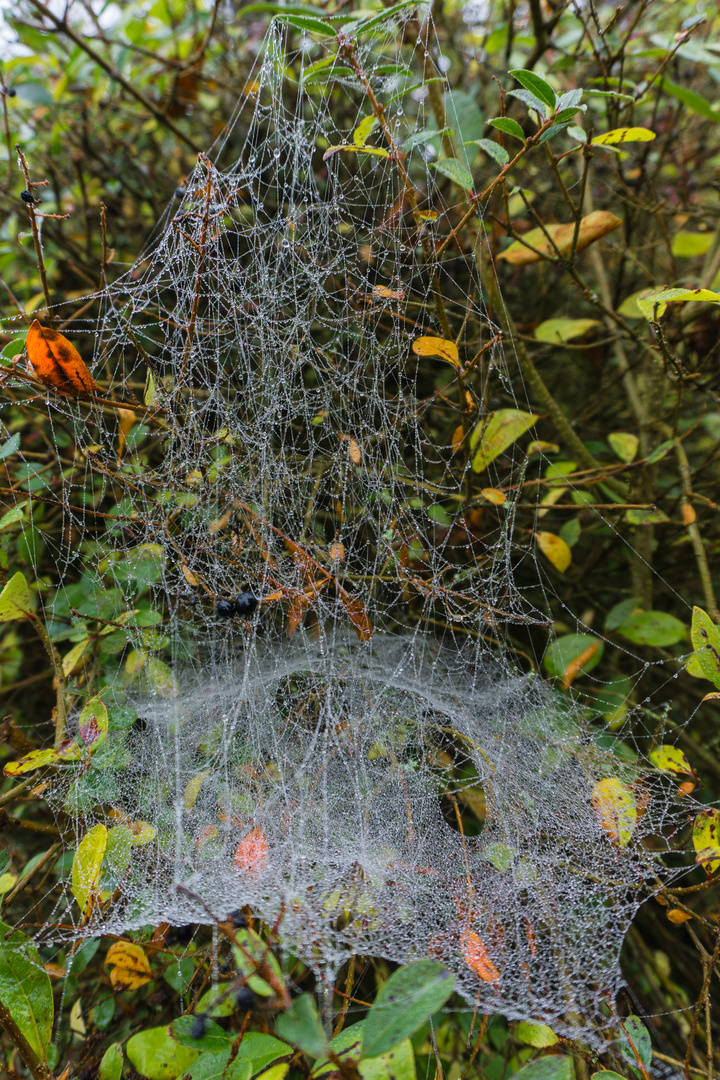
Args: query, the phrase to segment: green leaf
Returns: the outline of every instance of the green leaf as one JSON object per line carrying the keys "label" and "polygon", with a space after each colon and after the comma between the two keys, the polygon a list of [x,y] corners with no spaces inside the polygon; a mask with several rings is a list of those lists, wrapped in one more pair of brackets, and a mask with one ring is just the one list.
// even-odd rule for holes
{"label": "green leaf", "polygon": [[275,993],[263,978],[256,974],[257,968],[262,964],[273,971],[279,982],[283,980],[282,973],[276,959],[260,936],[251,929],[247,928],[239,930],[236,934],[237,945],[233,948],[233,952],[238,975],[246,978],[247,984],[258,996],[270,997]]}
{"label": "green leaf", "polygon": [[624,1021],[625,1032],[620,1035],[618,1046],[621,1054],[629,1064],[636,1068],[638,1067],[638,1058],[646,1070],[650,1068],[652,1059],[652,1050],[649,1032],[638,1016],[630,1015]]}
{"label": "green leaf", "polygon": [[665,523],[670,520],[663,510],[656,509],[630,509],[625,512],[625,518],[629,524],[639,526],[651,525]]}
{"label": "green leaf", "polygon": [[[233,1037],[215,1022],[196,1014],[178,1017],[168,1026],[168,1034],[181,1045],[203,1052],[216,1053],[225,1049],[233,1042]],[[204,1024],[204,1030],[202,1036],[193,1036],[193,1030],[200,1018]]]}
{"label": "green leaf", "polygon": [[107,827],[102,823],[98,823],[88,831],[78,845],[73,859],[71,876],[73,893],[83,915],[88,915],[92,909],[92,902],[98,890],[101,869],[107,841]]}
{"label": "green leaf", "polygon": [[[703,301],[716,303],[720,302],[720,293],[707,289],[700,289],[667,288],[659,290],[650,290],[637,298],[637,304],[644,316],[650,321],[660,318],[664,312],[667,302],[696,302]],[[655,316],[656,305],[658,309]]]}
{"label": "green leaf", "polygon": [[474,472],[480,473],[507,448],[530,429],[539,417],[533,414],[514,409],[498,409],[486,420],[480,421],[471,434],[470,443],[471,450],[476,450],[472,465]]}
{"label": "green leaf", "polygon": [[292,1047],[270,1035],[254,1032],[247,1032],[242,1040],[238,1052],[238,1056],[249,1061],[252,1066],[252,1074],[254,1075],[264,1070],[271,1064],[281,1058],[292,1055]]}
{"label": "green leaf", "polygon": [[602,656],[604,649],[604,643],[602,639],[590,634],[566,634],[559,637],[550,645],[543,659],[543,664],[550,675],[559,678],[563,678],[568,669],[584,654],[588,652],[592,646],[597,645],[597,649],[583,662],[580,668],[580,673],[587,674],[596,667]]}
{"label": "green leaf", "polygon": [[473,181],[471,173],[467,165],[455,158],[444,158],[432,165],[435,169],[461,187],[468,191],[473,192]]}
{"label": "green leaf", "polygon": [[108,732],[109,723],[107,709],[98,695],[87,701],[81,712],[78,721],[78,734],[85,748],[97,749],[104,741]]}
{"label": "green leaf", "polygon": [[695,654],[694,658],[700,666],[704,677],[711,681],[716,688],[720,690],[720,632],[708,614],[698,607],[694,607],[691,626],[691,639]]}
{"label": "green leaf", "polygon": [[668,440],[658,445],[648,456],[646,460],[648,464],[653,464],[661,460],[665,457],[668,452],[675,446],[675,440]]}
{"label": "green leaf", "polygon": [[382,25],[385,21],[392,17],[399,12],[411,6],[417,6],[418,0],[403,0],[391,7],[386,9],[379,14],[363,22],[358,23],[354,29],[354,34],[358,35],[364,34],[378,26]]}
{"label": "green leaf", "polygon": [[525,135],[522,128],[518,122],[508,117],[500,117],[489,120],[488,124],[494,128],[517,139],[523,143],[525,142]]}
{"label": "green leaf", "polygon": [[448,127],[441,130],[429,129],[412,134],[403,142],[402,147],[404,151],[408,152],[417,147],[425,144],[436,138],[440,138],[444,135],[448,135],[452,137],[454,135],[454,131]]}
{"label": "green leaf", "polygon": [[611,1070],[601,1070],[592,1074],[591,1080],[626,1080],[623,1076]]}
{"label": "green leaf", "polygon": [[10,621],[27,617],[26,613],[30,611],[30,595],[28,585],[22,573],[18,571],[7,583],[0,594],[0,621]]}
{"label": "green leaf", "polygon": [[534,333],[536,339],[550,343],[562,343],[582,336],[595,326],[601,325],[600,321],[593,319],[552,318],[544,321],[537,326]]}
{"label": "green leaf", "polygon": [[[188,990],[195,971],[195,964],[191,955],[178,960],[177,963],[167,968],[163,972],[163,977],[168,984],[179,994],[183,994]],[[204,1011],[198,1007],[196,1011],[198,1014]],[[105,862],[107,865],[108,859],[107,849],[106,854]],[[231,995],[230,1000],[232,1004],[233,999]]]}
{"label": "green leaf", "polygon": [[519,1040],[527,1045],[540,1049],[546,1048],[556,1044],[559,1040],[551,1028],[543,1024],[523,1021],[519,1023],[516,1031],[516,1035]]}
{"label": "green leaf", "polygon": [[16,453],[20,446],[21,437],[19,432],[14,434],[15,435],[10,436],[0,448],[0,461],[4,460]]}
{"label": "green leaf", "polygon": [[499,871],[504,871],[510,868],[517,853],[513,847],[505,843],[499,842],[495,842],[486,845],[482,850],[483,857],[488,860],[495,869]]}
{"label": "green leaf", "polygon": [[317,1059],[327,1054],[327,1042],[314,1000],[310,994],[303,994],[292,1002],[290,1009],[278,1016],[275,1025],[278,1036],[297,1046],[311,1057]]}
{"label": "green leaf", "polygon": [[26,499],[22,503],[17,505],[3,515],[0,519],[0,531],[19,523],[26,523],[28,520],[24,513],[24,507],[28,504]]}
{"label": "green leaf", "polygon": [[311,16],[299,15],[282,16],[278,16],[278,20],[286,23],[296,29],[308,34],[315,34],[321,37],[335,36],[336,32],[335,28],[331,25]]}
{"label": "green leaf", "polygon": [[610,631],[616,630],[626,622],[641,606],[641,600],[636,597],[631,597],[616,604],[611,608],[606,617],[604,625],[605,630]]}
{"label": "green leaf", "polygon": [[510,90],[509,95],[522,101],[528,108],[533,110],[541,116],[545,116],[547,112],[544,102],[531,92],[525,89],[519,90]]}
{"label": "green leaf", "polygon": [[131,1037],[126,1046],[127,1057],[140,1074],[150,1080],[172,1080],[189,1069],[199,1056],[197,1051],[180,1045],[168,1035],[166,1027],[162,1026],[144,1030]]}
{"label": "green leaf", "polygon": [[624,462],[629,463],[633,461],[637,453],[639,442],[638,437],[634,434],[626,432],[613,432],[608,435],[608,442],[618,458]]}
{"label": "green leaf", "polygon": [[713,244],[713,232],[697,233],[679,231],[673,237],[671,249],[672,254],[677,257],[692,257],[706,254]]}
{"label": "green leaf", "polygon": [[387,1052],[413,1034],[447,1001],[454,989],[454,978],[441,964],[427,959],[422,959],[399,969],[382,986],[365,1020],[363,1050],[363,1058],[376,1057]]}
{"label": "green leaf", "polygon": [[462,145],[475,145],[483,150],[499,164],[503,165],[507,164],[510,159],[510,155],[505,148],[495,141],[483,138],[466,142]]}
{"label": "green leaf", "polygon": [[661,78],[661,84],[663,90],[673,96],[697,114],[716,123],[720,123],[720,113],[716,112],[705,99],[695,92],[674,83],[666,78]]}
{"label": "green leaf", "polygon": [[694,776],[692,768],[687,758],[679,748],[664,744],[651,751],[649,755],[650,762],[660,771]]}
{"label": "green leaf", "polygon": [[368,137],[379,124],[378,118],[373,115],[369,115],[362,120],[355,129],[353,133],[353,144],[357,147],[364,147]]}
{"label": "green leaf", "polygon": [[51,1042],[54,1010],[52,989],[49,976],[44,970],[36,949],[27,937],[4,923],[0,923],[0,1022],[4,1011],[42,1062],[46,1060],[46,1052]]}
{"label": "green leaf", "polygon": [[122,1069],[123,1065],[123,1052],[120,1043],[113,1043],[106,1051],[100,1063],[98,1075],[98,1080],[121,1080]]}
{"label": "green leaf", "polygon": [[296,4],[285,5],[281,4],[265,2],[260,2],[242,6],[238,10],[238,14],[243,16],[248,13],[257,12],[266,13],[276,15],[300,15],[321,16],[325,14],[324,9],[310,5]]}
{"label": "green leaf", "polygon": [[[415,1061],[412,1044],[408,1038],[388,1053],[377,1057],[368,1058],[362,1057],[364,1020],[345,1029],[330,1042],[330,1048],[342,1061],[356,1063],[362,1080],[416,1080]],[[311,1075],[311,1080],[316,1080],[329,1074],[337,1075],[337,1066],[328,1060],[317,1063]]]}
{"label": "green leaf", "polygon": [[684,640],[687,636],[686,626],[678,619],[671,615],[658,611],[642,611],[633,615],[618,628],[618,632],[624,637],[636,644],[660,647],[666,647]]}
{"label": "green leaf", "polygon": [[537,98],[552,111],[556,108],[557,99],[554,91],[550,85],[533,71],[522,69],[516,69],[508,71],[523,87]]}
{"label": "green leaf", "polygon": [[224,1017],[232,1015],[235,1009],[235,995],[233,991],[234,982],[229,981],[211,986],[201,997],[197,1003],[196,1008],[196,1013],[202,1013],[210,1017]]}
{"label": "green leaf", "polygon": [[249,1061],[240,1057],[236,1057],[232,1064],[229,1064],[232,1047],[229,1046],[225,1049],[217,1053],[205,1052],[192,1064],[189,1073],[190,1080],[250,1080],[252,1073],[252,1068]]}
{"label": "green leaf", "polygon": [[529,1062],[513,1074],[512,1080],[574,1080],[574,1066],[573,1059],[566,1055],[549,1055]]}

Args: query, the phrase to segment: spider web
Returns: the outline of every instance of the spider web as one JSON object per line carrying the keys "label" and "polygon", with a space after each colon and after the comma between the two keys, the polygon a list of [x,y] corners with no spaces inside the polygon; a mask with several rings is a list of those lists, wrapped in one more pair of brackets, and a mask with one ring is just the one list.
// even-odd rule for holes
{"label": "spider web", "polygon": [[[242,151],[225,169],[204,154],[140,262],[104,291],[91,371],[109,392],[86,403],[57,394],[51,408],[86,463],[85,483],[62,492],[69,545],[54,552],[61,577],[75,573],[79,540],[92,540],[85,508],[109,507],[90,578],[107,631],[119,637],[122,662],[107,674],[111,729],[90,767],[66,765],[46,796],[81,837],[100,821],[108,827],[102,901],[83,925],[68,887],[54,915],[70,937],[127,930],[148,924],[202,922],[245,906],[279,930],[280,943],[331,981],[349,956],[359,953],[405,962],[428,954],[444,961],[472,1007],[550,1024],[561,1035],[599,1039],[620,980],[618,960],[622,941],[643,896],[670,873],[663,861],[682,820],[666,779],[595,741],[579,710],[503,656],[503,625],[546,623],[516,585],[513,495],[501,509],[480,498],[472,461],[490,413],[489,395],[521,412],[485,307],[474,253],[459,241],[436,258],[436,231],[452,212],[426,142],[411,137],[434,125],[423,80],[428,38],[394,48],[398,30],[389,17],[339,59],[308,40],[292,51],[286,23],[274,23],[245,105]],[[481,474],[487,491],[510,490],[524,456],[513,442]],[[445,338],[448,325],[463,363],[420,360],[411,347],[418,338]],[[52,611],[91,614],[83,587],[63,585]],[[596,785],[610,779],[622,785],[626,803],[599,814]],[[363,146],[357,127],[373,115],[371,96],[381,101],[387,134],[377,125]],[[469,806],[483,826],[469,836],[459,822]],[[237,116],[226,132],[224,156],[229,157]],[[407,182],[396,151],[405,143]]]}

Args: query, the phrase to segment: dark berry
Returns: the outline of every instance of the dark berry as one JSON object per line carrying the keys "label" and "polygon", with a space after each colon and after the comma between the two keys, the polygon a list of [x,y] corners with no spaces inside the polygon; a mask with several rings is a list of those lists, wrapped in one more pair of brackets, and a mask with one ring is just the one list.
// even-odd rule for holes
{"label": "dark berry", "polygon": [[216,610],[218,615],[223,618],[231,618],[236,613],[235,608],[235,602],[228,599],[223,599],[218,602]]}
{"label": "dark berry", "polygon": [[182,945],[188,944],[194,935],[195,930],[195,926],[191,924],[187,924],[187,925],[176,927],[172,933],[172,935],[175,941]]}
{"label": "dark berry", "polygon": [[227,915],[227,921],[231,922],[234,927],[242,929],[247,928],[247,920],[241,909],[237,909]]}
{"label": "dark berry", "polygon": [[207,1020],[205,1014],[199,1014],[194,1017],[190,1032],[191,1038],[196,1039],[201,1039],[205,1034],[207,1026]]}
{"label": "dark berry", "polygon": [[174,193],[174,197],[179,200],[183,199],[186,193],[186,189],[182,187],[178,187]]}
{"label": "dark berry", "polygon": [[7,96],[13,98],[17,96],[17,92],[14,88],[10,88],[7,92]]}
{"label": "dark berry", "polygon": [[238,596],[235,602],[235,611],[237,615],[244,616],[248,616],[252,614],[259,604],[259,600],[250,592],[244,592]]}
{"label": "dark berry", "polygon": [[31,205],[35,203],[35,199],[31,192],[27,190],[23,190],[20,194],[20,198],[26,203]]}
{"label": "dark berry", "polygon": [[235,995],[235,1003],[237,1008],[243,1010],[249,1010],[255,1007],[256,994],[246,985],[239,988]]}

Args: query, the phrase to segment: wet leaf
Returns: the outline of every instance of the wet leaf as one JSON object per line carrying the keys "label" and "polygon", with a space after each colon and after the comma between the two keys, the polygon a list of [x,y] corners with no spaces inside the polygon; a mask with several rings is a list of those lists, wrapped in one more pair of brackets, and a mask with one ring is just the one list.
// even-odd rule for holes
{"label": "wet leaf", "polygon": [[540,101],[551,110],[555,109],[557,103],[557,99],[554,91],[548,82],[532,71],[524,69],[514,69],[507,72],[511,75],[527,90],[535,96]]}
{"label": "wet leaf", "polygon": [[572,562],[572,552],[566,541],[557,535],[546,531],[535,532],[535,537],[542,552],[559,572],[564,573]]}
{"label": "wet leaf", "polygon": [[366,610],[364,606],[360,600],[351,596],[343,590],[340,593],[340,599],[360,641],[369,641],[373,634],[373,627]]}
{"label": "wet leaf", "polygon": [[581,673],[588,673],[596,667],[602,656],[604,649],[604,641],[592,634],[566,634],[559,637],[549,647],[543,661],[545,667],[549,674],[561,679],[565,679],[569,670],[576,669],[575,677]]}
{"label": "wet leaf", "polygon": [[0,594],[0,621],[10,621],[27,617],[28,612],[30,612],[30,594],[26,580],[21,572],[17,572],[7,583]]}
{"label": "wet leaf", "polygon": [[101,1060],[98,1073],[98,1080],[121,1080],[123,1061],[123,1052],[120,1043],[113,1043],[106,1051]]}
{"label": "wet leaf", "polygon": [[581,653],[571,660],[563,672],[562,683],[565,688],[569,688],[577,677],[579,676],[598,652],[601,642],[597,639],[585,648]]}
{"label": "wet leaf", "polygon": [[[565,224],[552,224],[545,226],[545,231],[552,239],[552,245],[541,228],[532,229],[524,235],[524,240],[542,254],[538,254],[520,241],[515,241],[496,257],[499,259],[505,259],[513,265],[525,265],[538,261],[542,258],[555,259],[557,255],[555,247],[562,256],[570,253],[575,230],[575,222]],[[581,252],[592,243],[603,237],[621,226],[623,221],[609,211],[595,211],[581,220],[576,251]]]}
{"label": "wet leaf", "polygon": [[720,690],[720,632],[708,614],[698,607],[694,607],[691,626],[691,640],[695,653],[693,659],[699,666],[703,676]]}
{"label": "wet leaf", "polygon": [[595,784],[592,794],[592,804],[600,825],[614,843],[621,847],[627,846],[636,827],[638,815],[635,796],[629,788],[616,778],[605,778]]}
{"label": "wet leaf", "polygon": [[493,488],[483,488],[480,493],[487,501],[494,505],[501,506],[506,504],[507,500],[505,494],[502,490]]}
{"label": "wet leaf", "polygon": [[[387,1053],[376,1057],[364,1057],[363,1052],[363,1038],[364,1020],[343,1029],[330,1043],[330,1048],[342,1061],[356,1064],[362,1080],[416,1080],[415,1058],[411,1041],[407,1038]],[[320,1078],[337,1076],[337,1065],[327,1061],[319,1061],[311,1074],[311,1080],[320,1080]]]}
{"label": "wet leaf", "polygon": [[575,1073],[573,1059],[567,1055],[561,1055],[551,1054],[529,1062],[520,1068],[513,1076],[513,1080],[573,1080]]}
{"label": "wet leaf", "polygon": [[552,318],[544,321],[537,326],[534,332],[535,339],[551,343],[561,343],[583,336],[591,329],[602,324],[596,319],[578,319]]}
{"label": "wet leaf", "polygon": [[654,766],[661,771],[695,776],[687,758],[679,748],[669,745],[663,745],[650,752],[649,759]]}
{"label": "wet leaf", "polygon": [[306,993],[294,999],[289,1010],[279,1015],[275,1025],[278,1035],[297,1046],[311,1057],[317,1059],[327,1052],[327,1042],[324,1030],[318,1014],[316,1005],[311,995]]}
{"label": "wet leaf", "polygon": [[490,417],[479,422],[472,432],[470,439],[470,448],[475,451],[472,466],[475,473],[480,473],[507,448],[530,429],[539,417],[533,414],[514,409],[497,409]]}
{"label": "wet leaf", "polygon": [[546,1025],[538,1023],[523,1021],[518,1024],[516,1031],[516,1035],[519,1041],[536,1048],[541,1049],[554,1045],[559,1041],[552,1029]]}
{"label": "wet leaf", "polygon": [[[231,1035],[215,1022],[204,1017],[199,1012],[194,1015],[184,1015],[175,1019],[168,1027],[168,1034],[177,1042],[184,1046],[201,1051],[216,1053],[227,1049],[233,1040]],[[203,1033],[199,1035],[192,1035],[198,1026],[198,1021]]]}
{"label": "wet leaf", "polygon": [[639,440],[637,436],[631,433],[625,432],[613,432],[608,435],[608,442],[618,458],[623,461],[629,463],[634,460],[638,450]]}
{"label": "wet leaf", "polygon": [[133,1035],[127,1043],[126,1050],[128,1058],[140,1074],[150,1080],[172,1080],[189,1069],[199,1056],[197,1051],[181,1046],[168,1035],[166,1028],[162,1026],[145,1030]]}
{"label": "wet leaf", "polygon": [[29,362],[37,378],[47,386],[73,396],[83,397],[101,389],[92,377],[80,355],[70,341],[57,331],[42,327],[38,320],[34,320],[27,334],[26,344]]}
{"label": "wet leaf", "polygon": [[203,772],[192,778],[186,785],[183,795],[183,802],[185,809],[190,810],[194,807],[203,783],[210,774],[207,772]]}
{"label": "wet leaf", "polygon": [[377,285],[373,289],[373,296],[380,299],[387,299],[402,300],[406,293],[402,290],[394,290],[385,286]]}
{"label": "wet leaf", "polygon": [[126,990],[134,990],[148,983],[152,977],[149,961],[142,947],[134,942],[119,941],[109,947],[105,963],[111,965],[110,976],[111,984],[115,992],[120,992]]}
{"label": "wet leaf", "polygon": [[720,866],[720,811],[712,808],[701,812],[696,816],[693,826],[692,840],[696,855],[696,863],[704,866],[709,878]]}
{"label": "wet leaf", "polygon": [[352,144],[346,144],[328,148],[323,155],[323,161],[327,161],[337,153],[351,151],[360,154],[365,154],[387,158],[389,157],[389,153],[386,149],[373,147],[359,146]]}
{"label": "wet leaf", "polygon": [[48,974],[43,968],[35,947],[25,935],[0,922],[0,1007],[5,1011],[10,1022],[17,1028],[41,1061],[45,1061],[47,1049],[51,1045],[54,1010],[52,986]]}
{"label": "wet leaf", "polygon": [[650,1069],[652,1058],[652,1050],[649,1032],[638,1016],[630,1015],[623,1020],[624,1033],[621,1034],[617,1044],[621,1054],[630,1065],[637,1069],[639,1062],[645,1070]]}
{"label": "wet leaf", "polygon": [[460,364],[458,350],[454,342],[441,338],[425,336],[415,340],[412,345],[413,352],[419,356],[428,356],[439,357],[459,369]]}
{"label": "wet leaf", "polygon": [[596,136],[591,140],[591,144],[596,145],[613,145],[634,142],[645,142],[654,140],[656,137],[656,133],[645,127],[620,127]]}
{"label": "wet leaf", "polygon": [[637,304],[643,315],[650,321],[656,318],[660,319],[666,308],[668,302],[692,302],[705,301],[715,303],[720,302],[720,293],[707,289],[700,289],[666,288],[659,290],[647,290],[637,298]]}
{"label": "wet leaf", "polygon": [[73,893],[84,917],[90,915],[94,902],[98,899],[100,874],[107,841],[107,827],[102,823],[98,823],[86,833],[78,845],[73,858],[71,876]]}
{"label": "wet leaf", "polygon": [[267,864],[268,850],[268,844],[265,836],[260,828],[256,827],[238,843],[234,856],[234,863],[237,870],[252,875],[261,874]]}
{"label": "wet leaf", "polygon": [[464,959],[467,965],[485,982],[496,983],[500,981],[500,973],[488,954],[485,946],[479,935],[474,931],[465,931],[461,938],[461,946]]}
{"label": "wet leaf", "polygon": [[345,549],[343,544],[339,542],[334,542],[330,545],[329,552],[330,559],[334,562],[342,563],[345,559]]}
{"label": "wet leaf", "polygon": [[117,452],[119,461],[123,454],[125,448],[127,437],[137,420],[136,414],[132,410],[124,409],[118,409],[118,447]]}
{"label": "wet leaf", "polygon": [[109,728],[109,719],[106,707],[98,695],[86,702],[81,712],[78,721],[78,734],[85,748],[95,750],[105,741]]}
{"label": "wet leaf", "polygon": [[432,163],[433,167],[439,172],[464,189],[472,193],[473,190],[473,180],[472,175],[467,165],[455,158],[444,158],[439,161]]}
{"label": "wet leaf", "polygon": [[618,632],[623,636],[636,644],[664,647],[686,640],[687,630],[684,624],[678,619],[667,613],[656,611],[641,611],[632,615],[618,628]]}
{"label": "wet leaf", "polygon": [[369,115],[362,120],[355,129],[353,133],[353,143],[355,147],[364,147],[367,139],[372,132],[378,127],[379,121],[375,115]]}
{"label": "wet leaf", "polygon": [[454,989],[454,978],[441,964],[427,959],[422,959],[396,970],[381,988],[365,1020],[363,1043],[363,1058],[373,1058],[388,1052],[413,1034],[448,1000]]}
{"label": "wet leaf", "polygon": [[362,461],[362,452],[359,444],[355,439],[351,438],[348,441],[348,451],[351,462],[356,465],[360,465]]}
{"label": "wet leaf", "polygon": [[234,1061],[230,1062],[232,1048],[228,1046],[219,1052],[203,1052],[191,1066],[183,1080],[250,1080],[252,1069],[250,1062],[240,1057],[236,1057]]}

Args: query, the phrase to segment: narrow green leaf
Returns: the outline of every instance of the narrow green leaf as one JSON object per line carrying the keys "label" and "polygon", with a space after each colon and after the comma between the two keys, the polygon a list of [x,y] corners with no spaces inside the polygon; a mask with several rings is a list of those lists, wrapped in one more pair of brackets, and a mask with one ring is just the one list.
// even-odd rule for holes
{"label": "narrow green leaf", "polygon": [[16,453],[20,446],[21,437],[19,433],[14,433],[0,448],[0,461],[4,460]]}
{"label": "narrow green leaf", "polygon": [[409,7],[413,7],[418,6],[418,0],[402,0],[400,2],[378,14],[363,22],[358,23],[353,32],[358,35],[367,33],[371,30],[382,24],[399,12]]}
{"label": "narrow green leaf", "polygon": [[106,1051],[100,1063],[98,1075],[98,1080],[121,1080],[122,1069],[123,1065],[123,1052],[120,1043],[113,1043]]}
{"label": "narrow green leaf", "polygon": [[514,69],[509,72],[524,88],[552,110],[555,109],[557,101],[556,95],[550,84],[543,79],[534,72],[523,69]]}
{"label": "narrow green leaf", "polygon": [[394,972],[380,990],[365,1020],[363,1047],[363,1058],[372,1058],[386,1053],[413,1034],[447,1001],[454,989],[453,976],[439,963],[424,959],[410,964]]}
{"label": "narrow green leaf", "polygon": [[507,164],[510,159],[510,155],[505,148],[495,141],[483,138],[478,140],[470,140],[462,145],[475,145],[482,149],[499,164],[503,165]]}
{"label": "narrow green leaf", "polygon": [[316,1005],[310,994],[303,994],[292,1002],[290,1009],[278,1016],[275,1026],[278,1036],[297,1046],[315,1060],[327,1054],[327,1042],[323,1028],[319,1018]]}
{"label": "narrow green leaf", "polygon": [[697,661],[705,678],[712,682],[716,688],[720,690],[720,631],[707,613],[698,607],[694,607],[691,626],[691,639]]}
{"label": "narrow green leaf", "polygon": [[335,28],[319,19],[303,15],[294,15],[286,16],[277,16],[281,21],[285,22],[294,28],[308,34],[315,34],[321,37],[335,36],[336,32]]}
{"label": "narrow green leaf", "polygon": [[468,191],[473,192],[473,181],[471,173],[469,169],[466,165],[455,158],[444,158],[432,165],[435,169],[461,187]]}
{"label": "narrow green leaf", "polygon": [[674,83],[665,77],[661,79],[662,90],[674,97],[698,115],[715,123],[720,123],[720,113],[713,109],[706,99],[697,93]]}
{"label": "narrow green leaf", "polygon": [[525,135],[522,128],[518,122],[513,119],[506,117],[499,117],[488,121],[489,125],[498,130],[515,138],[524,143],[525,141]]}

